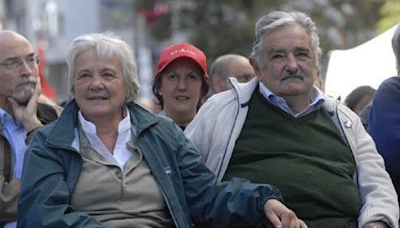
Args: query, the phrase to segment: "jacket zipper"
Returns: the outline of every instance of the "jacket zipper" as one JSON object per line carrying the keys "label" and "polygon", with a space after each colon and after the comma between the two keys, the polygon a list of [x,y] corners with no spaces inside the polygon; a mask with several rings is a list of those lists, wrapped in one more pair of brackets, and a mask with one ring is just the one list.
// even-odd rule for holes
{"label": "jacket zipper", "polygon": [[237,105],[238,105],[234,121],[232,127],[230,131],[230,136],[225,147],[224,154],[224,155],[221,161],[221,165],[219,167],[217,178],[218,178],[221,182],[222,178],[221,176],[221,181],[220,178],[221,172],[223,168],[224,164],[224,162],[227,152],[230,142],[233,132],[233,131],[235,127],[237,118],[240,111],[241,106],[238,93],[236,88],[233,85],[231,81],[228,82],[231,84],[232,89],[235,93],[237,98]]}

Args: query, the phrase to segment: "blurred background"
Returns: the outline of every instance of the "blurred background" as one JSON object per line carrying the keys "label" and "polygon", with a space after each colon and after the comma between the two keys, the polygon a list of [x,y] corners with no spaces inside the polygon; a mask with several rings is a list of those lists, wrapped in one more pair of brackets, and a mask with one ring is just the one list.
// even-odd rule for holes
{"label": "blurred background", "polygon": [[322,60],[322,77],[326,78],[330,52],[337,49],[349,49],[357,46],[373,38],[400,22],[400,0],[394,0],[163,0],[4,0],[0,0],[0,29],[9,29],[19,32],[28,38],[37,50],[42,60],[42,75],[48,80],[49,84],[54,90],[53,98],[61,102],[67,97],[66,67],[65,60],[69,44],[75,37],[86,33],[101,32],[111,30],[132,46],[138,63],[139,77],[141,88],[140,99],[152,99],[151,86],[153,78],[154,66],[162,49],[168,45],[182,41],[190,42],[204,51],[209,65],[219,55],[230,53],[235,53],[248,56],[252,43],[255,23],[259,16],[274,10],[292,11],[297,10],[302,11],[310,15],[317,25],[324,54]]}

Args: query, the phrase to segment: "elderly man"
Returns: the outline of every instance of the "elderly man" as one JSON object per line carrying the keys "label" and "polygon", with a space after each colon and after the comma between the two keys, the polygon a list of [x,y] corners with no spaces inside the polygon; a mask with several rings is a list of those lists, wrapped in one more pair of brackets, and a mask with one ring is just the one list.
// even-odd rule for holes
{"label": "elderly man", "polygon": [[256,25],[254,42],[250,59],[256,73],[256,78],[246,84],[239,84],[235,79],[229,79],[233,89],[229,92],[215,95],[208,100],[185,131],[200,152],[204,163],[218,176],[219,180],[229,180],[233,177],[242,177],[258,183],[272,183],[280,189],[285,199],[285,203],[311,228],[346,228],[350,227],[369,228],[398,227],[399,207],[395,190],[388,174],[385,170],[383,159],[378,153],[373,141],[364,129],[357,115],[335,100],[325,95],[313,85],[318,69],[320,53],[319,40],[314,22],[304,13],[273,12],[260,18]]}
{"label": "elderly man", "polygon": [[210,76],[210,88],[212,93],[214,94],[225,91],[229,89],[228,84],[228,77],[235,77],[239,83],[244,83],[250,81],[255,75],[254,71],[249,61],[246,57],[240,55],[234,54],[227,54],[219,57],[215,60],[211,66],[209,74]]}
{"label": "elderly man", "polygon": [[17,203],[20,191],[20,181],[22,170],[22,165],[25,152],[27,148],[27,143],[32,136],[36,129],[40,127],[44,124],[57,118],[57,112],[53,107],[38,103],[40,92],[40,82],[38,79],[38,65],[39,59],[35,54],[29,42],[21,35],[12,31],[0,31],[0,227],[15,227],[15,221],[17,217]]}

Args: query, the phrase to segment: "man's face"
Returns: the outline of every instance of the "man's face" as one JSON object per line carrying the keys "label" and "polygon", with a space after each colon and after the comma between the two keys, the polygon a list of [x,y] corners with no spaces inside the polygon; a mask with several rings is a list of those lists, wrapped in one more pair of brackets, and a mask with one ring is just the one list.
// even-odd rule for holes
{"label": "man's face", "polygon": [[33,95],[38,76],[38,67],[33,49],[27,40],[21,36],[8,34],[1,36],[0,41],[0,97],[2,101],[8,97],[13,97],[18,103],[23,104],[27,103],[31,97]]}
{"label": "man's face", "polygon": [[315,76],[318,71],[314,62],[314,55],[311,44],[311,39],[303,27],[296,25],[290,25],[279,29],[265,36],[263,40],[262,61],[261,67],[256,61],[253,61],[253,66],[255,70],[257,78],[269,89],[275,94],[284,98],[294,96],[302,96],[306,99],[309,99]]}
{"label": "man's face", "polygon": [[230,63],[228,77],[233,77],[237,78],[237,81],[241,83],[245,83],[251,80],[255,75],[254,69],[252,67],[248,59],[243,57],[244,58],[237,58]]}

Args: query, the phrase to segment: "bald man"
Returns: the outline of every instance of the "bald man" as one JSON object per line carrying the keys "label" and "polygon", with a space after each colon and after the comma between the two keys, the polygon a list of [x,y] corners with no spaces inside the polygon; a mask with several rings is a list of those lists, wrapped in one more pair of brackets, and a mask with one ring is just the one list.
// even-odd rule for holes
{"label": "bald man", "polygon": [[228,84],[228,80],[227,82],[228,77],[235,77],[238,81],[242,83],[250,81],[255,75],[253,68],[247,58],[243,56],[235,54],[229,54],[218,57],[211,66],[209,74],[210,76],[210,88],[213,94],[221,92],[229,89]]}
{"label": "bald man", "polygon": [[38,75],[38,66],[39,60],[34,51],[31,45],[26,38],[16,32],[4,30],[0,32],[0,216],[0,227],[10,228],[16,226],[17,210],[17,203],[20,190],[20,180],[22,173],[23,160],[25,152],[27,148],[27,143],[37,129],[47,123],[57,118],[57,111],[51,106],[39,103],[38,102],[40,94],[40,83]]}

